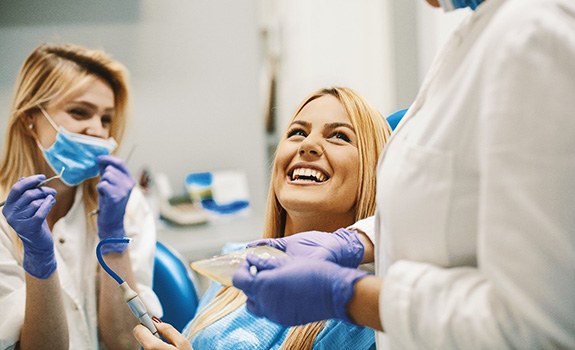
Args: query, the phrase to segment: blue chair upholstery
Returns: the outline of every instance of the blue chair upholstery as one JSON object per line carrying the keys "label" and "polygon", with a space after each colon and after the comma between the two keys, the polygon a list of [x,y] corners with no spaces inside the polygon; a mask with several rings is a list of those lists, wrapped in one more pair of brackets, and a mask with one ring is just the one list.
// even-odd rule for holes
{"label": "blue chair upholstery", "polygon": [[397,111],[389,115],[386,119],[390,126],[393,132],[397,125],[406,113],[408,109],[403,109],[398,111]]}
{"label": "blue chair upholstery", "polygon": [[179,255],[179,254],[160,242],[157,241],[153,275],[153,289],[162,304],[163,310],[163,315],[162,320],[173,325],[177,330],[182,331],[185,326],[195,315],[198,304],[198,292],[195,285],[195,280],[192,272],[188,266]]}

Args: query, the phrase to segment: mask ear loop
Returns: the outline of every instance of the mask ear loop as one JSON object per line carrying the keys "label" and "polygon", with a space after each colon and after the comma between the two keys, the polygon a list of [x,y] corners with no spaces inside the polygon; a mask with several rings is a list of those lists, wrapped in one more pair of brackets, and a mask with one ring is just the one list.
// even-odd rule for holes
{"label": "mask ear loop", "polygon": [[[59,128],[58,127],[53,120],[41,105],[36,105],[36,106],[41,112],[45,117],[53,128],[58,132]],[[37,144],[41,150],[45,149],[39,141],[38,137],[34,129],[33,124],[30,124],[28,127]]]}
{"label": "mask ear loop", "polygon": [[37,105],[37,106],[42,113],[46,118],[55,130],[58,131],[59,128],[53,120],[41,105]]}

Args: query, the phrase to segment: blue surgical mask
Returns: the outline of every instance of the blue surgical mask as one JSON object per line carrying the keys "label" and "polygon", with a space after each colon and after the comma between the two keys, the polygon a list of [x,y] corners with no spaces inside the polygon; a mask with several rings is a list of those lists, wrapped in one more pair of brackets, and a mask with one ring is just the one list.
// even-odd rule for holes
{"label": "blue surgical mask", "polygon": [[441,6],[446,12],[454,10],[460,8],[470,7],[473,11],[474,10],[484,1],[482,0],[439,0],[439,2]]}
{"label": "blue surgical mask", "polygon": [[98,156],[110,154],[117,146],[116,141],[112,138],[105,139],[71,132],[62,127],[58,127],[45,110],[41,107],[38,107],[57,132],[56,142],[46,150],[38,141],[38,144],[47,162],[55,173],[60,173],[61,169],[66,168],[60,179],[68,186],[75,186],[90,178],[98,176],[99,172],[99,168],[96,160]]}

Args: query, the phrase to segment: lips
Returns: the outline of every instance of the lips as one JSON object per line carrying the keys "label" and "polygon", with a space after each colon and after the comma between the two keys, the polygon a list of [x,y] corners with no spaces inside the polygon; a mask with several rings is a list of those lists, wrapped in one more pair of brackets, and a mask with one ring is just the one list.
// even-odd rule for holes
{"label": "lips", "polygon": [[307,167],[295,167],[287,174],[291,181],[296,182],[306,182],[321,183],[327,181],[329,178],[329,176],[319,169]]}

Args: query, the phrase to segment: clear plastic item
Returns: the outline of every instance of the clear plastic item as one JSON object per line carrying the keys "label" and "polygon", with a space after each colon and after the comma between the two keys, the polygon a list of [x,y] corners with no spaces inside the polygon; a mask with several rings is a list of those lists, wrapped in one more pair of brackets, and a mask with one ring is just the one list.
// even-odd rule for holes
{"label": "clear plastic item", "polygon": [[261,258],[273,258],[283,256],[288,256],[285,252],[268,246],[262,245],[241,250],[197,261],[191,263],[191,268],[197,272],[225,286],[231,286],[233,275],[242,262],[245,260],[248,254],[254,254]]}

